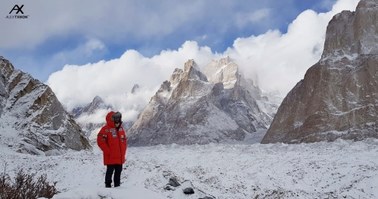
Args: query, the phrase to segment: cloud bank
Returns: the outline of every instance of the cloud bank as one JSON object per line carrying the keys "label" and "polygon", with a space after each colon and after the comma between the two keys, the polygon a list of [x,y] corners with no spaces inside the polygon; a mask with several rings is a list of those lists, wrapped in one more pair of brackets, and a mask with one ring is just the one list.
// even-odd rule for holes
{"label": "cloud bank", "polygon": [[[236,39],[231,47],[220,53],[214,53],[208,46],[200,46],[196,41],[187,41],[177,50],[165,50],[152,57],[146,57],[134,50],[127,50],[120,58],[83,65],[67,65],[61,70],[50,75],[47,82],[54,91],[61,102],[70,110],[77,106],[89,103],[95,96],[99,96],[125,114],[126,119],[132,120],[136,119],[138,109],[145,106],[163,81],[168,79],[175,68],[183,68],[184,63],[189,59],[194,59],[201,67],[207,64],[213,59],[218,59],[222,57],[229,56],[236,61],[247,76],[257,82],[261,89],[267,92],[278,91],[284,96],[296,83],[302,79],[307,69],[319,60],[323,49],[326,27],[332,16],[344,10],[354,10],[358,2],[357,0],[338,0],[330,12],[324,13],[317,13],[311,10],[307,10],[298,15],[294,21],[289,24],[287,33],[283,33],[278,30],[272,30],[260,35]],[[266,15],[270,11],[266,10],[248,17],[250,21]],[[129,93],[135,84],[139,84],[142,88],[135,94]],[[94,40],[93,49],[102,48],[101,41]]]}

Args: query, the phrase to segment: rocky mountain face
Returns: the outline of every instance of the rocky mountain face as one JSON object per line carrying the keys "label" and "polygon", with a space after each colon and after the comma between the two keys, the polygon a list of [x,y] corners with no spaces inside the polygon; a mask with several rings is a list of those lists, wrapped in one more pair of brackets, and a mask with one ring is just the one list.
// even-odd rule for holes
{"label": "rocky mountain face", "polygon": [[[41,154],[64,149],[69,149],[78,150],[87,149],[91,147],[85,136],[83,136],[81,129],[72,118],[72,116],[67,113],[50,88],[22,71],[16,70],[10,62],[2,57],[0,57],[0,122],[1,126],[0,139],[10,147],[13,147],[20,152],[35,154]],[[12,131],[17,132],[17,136],[13,134]]]}
{"label": "rocky mountain face", "polygon": [[378,22],[378,0],[361,0],[355,12],[345,11],[333,17],[327,28],[326,39],[323,53],[320,61],[310,68],[306,73],[304,79],[293,88],[283,101],[267,133],[261,143],[285,142],[290,143],[328,141],[332,141],[338,138],[358,140],[370,137],[378,138]]}
{"label": "rocky mountain face", "polygon": [[160,88],[152,98],[129,131],[128,136],[128,141],[130,145],[138,146],[175,143],[178,144],[204,144],[212,142],[224,142],[232,140],[242,141],[248,134],[253,134],[258,129],[266,129],[271,122],[276,107],[261,95],[261,91],[252,82],[244,79],[238,69],[237,65],[228,58],[226,58],[212,62],[201,71],[193,59],[186,62],[183,69],[175,69],[169,81],[163,82]]}
{"label": "rocky mountain face", "polygon": [[131,94],[133,94],[137,93],[140,89],[140,85],[138,84],[134,84],[134,85],[131,90]]}

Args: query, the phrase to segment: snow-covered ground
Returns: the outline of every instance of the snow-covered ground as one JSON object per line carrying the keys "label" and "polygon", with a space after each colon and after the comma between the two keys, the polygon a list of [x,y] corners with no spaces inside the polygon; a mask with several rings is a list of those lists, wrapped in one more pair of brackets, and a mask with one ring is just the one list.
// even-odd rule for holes
{"label": "snow-covered ground", "polygon": [[[331,143],[320,143],[292,145],[284,144],[218,144],[183,146],[175,145],[147,147],[132,147],[128,149],[127,162],[122,174],[122,183],[121,187],[106,189],[103,182],[105,168],[102,164],[102,156],[96,145],[92,151],[70,152],[55,156],[36,156],[17,153],[1,144],[0,165],[0,171],[5,171],[12,175],[21,168],[25,170],[39,174],[47,174],[49,181],[56,181],[60,193],[56,195],[54,199],[122,199],[126,198],[149,199],[171,198],[178,199],[194,199],[203,198],[207,196],[219,199],[274,198],[378,198],[378,140],[370,139],[365,141],[355,142],[341,140]],[[171,177],[176,177],[182,185],[172,190],[164,190]],[[192,187],[196,193],[190,195],[185,195],[182,190],[188,187]]]}

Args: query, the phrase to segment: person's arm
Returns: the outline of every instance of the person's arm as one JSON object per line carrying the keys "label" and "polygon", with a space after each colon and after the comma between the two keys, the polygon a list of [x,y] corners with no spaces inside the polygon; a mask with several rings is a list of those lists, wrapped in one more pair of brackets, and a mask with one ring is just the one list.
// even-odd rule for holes
{"label": "person's arm", "polygon": [[126,130],[125,132],[125,156],[126,154],[128,145],[127,141]]}
{"label": "person's arm", "polygon": [[124,154],[126,157],[127,148],[128,144],[127,146],[127,141],[126,130],[122,128],[121,137],[120,136],[121,140],[121,144],[120,142],[121,146],[122,151],[123,149],[122,154]]}
{"label": "person's arm", "polygon": [[102,128],[98,134],[97,137],[97,143],[100,148],[105,154],[109,154],[110,153],[110,149],[108,144],[108,140],[107,133],[106,133],[104,128]]}

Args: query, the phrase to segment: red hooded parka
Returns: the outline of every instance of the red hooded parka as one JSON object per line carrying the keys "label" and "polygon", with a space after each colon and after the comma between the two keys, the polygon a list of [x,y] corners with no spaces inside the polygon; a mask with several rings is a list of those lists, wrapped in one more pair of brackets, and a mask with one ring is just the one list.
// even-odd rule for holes
{"label": "red hooded parka", "polygon": [[112,120],[113,110],[107,114],[106,119],[106,125],[102,127],[97,137],[97,143],[103,152],[103,157],[104,165],[121,164],[125,163],[125,159],[127,147],[127,139],[125,131],[121,124],[118,130],[115,126],[114,122]]}

